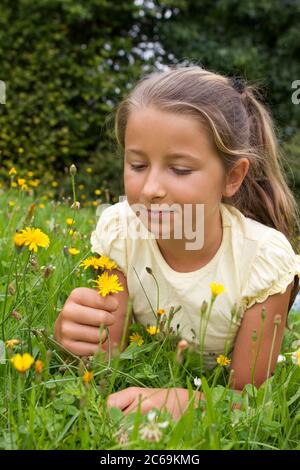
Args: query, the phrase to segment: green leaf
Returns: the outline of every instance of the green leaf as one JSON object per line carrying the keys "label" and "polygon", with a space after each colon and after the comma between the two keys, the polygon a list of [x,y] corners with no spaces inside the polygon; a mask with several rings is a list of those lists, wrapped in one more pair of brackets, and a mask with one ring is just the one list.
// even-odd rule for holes
{"label": "green leaf", "polygon": [[120,358],[121,359],[132,359],[142,354],[150,351],[156,347],[158,343],[154,342],[144,345],[140,346],[136,345],[138,344],[132,343],[121,353]]}

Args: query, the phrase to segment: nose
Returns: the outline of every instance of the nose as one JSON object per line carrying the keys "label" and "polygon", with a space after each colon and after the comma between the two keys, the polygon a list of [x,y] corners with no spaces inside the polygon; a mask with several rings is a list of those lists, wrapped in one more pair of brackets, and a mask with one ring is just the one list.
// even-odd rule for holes
{"label": "nose", "polygon": [[164,182],[162,174],[158,171],[150,170],[145,180],[141,194],[147,201],[151,201],[157,198],[161,199],[165,197],[167,193]]}

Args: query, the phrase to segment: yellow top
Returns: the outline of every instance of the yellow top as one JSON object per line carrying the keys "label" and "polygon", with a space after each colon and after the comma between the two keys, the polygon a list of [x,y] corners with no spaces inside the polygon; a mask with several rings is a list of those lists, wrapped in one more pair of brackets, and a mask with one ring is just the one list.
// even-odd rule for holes
{"label": "yellow top", "polygon": [[[283,293],[296,275],[300,276],[300,255],[296,255],[285,235],[278,231],[243,215],[239,210],[228,204],[220,204],[223,230],[222,242],[217,252],[207,265],[193,272],[183,273],[175,271],[167,264],[160,251],[155,238],[143,225],[125,200],[107,208],[103,212],[91,237],[92,251],[109,257],[116,262],[127,279],[129,294],[133,301],[134,320],[139,323],[155,325],[155,318],[148,301],[156,311],[157,293],[155,281],[145,268],[150,266],[159,286],[159,307],[168,312],[171,306],[183,306],[176,314],[171,323],[174,330],[179,323],[181,336],[189,341],[199,342],[200,310],[203,300],[210,301],[211,297],[210,283],[215,282],[224,286],[226,291],[216,298],[207,327],[204,345],[204,365],[209,368],[216,365],[216,357],[224,352],[225,345],[229,346],[229,352],[233,348],[234,340],[244,312],[253,305],[265,301],[267,297],[276,293]],[[235,306],[241,315],[232,322],[231,310]],[[135,234],[143,234],[144,238]]]}

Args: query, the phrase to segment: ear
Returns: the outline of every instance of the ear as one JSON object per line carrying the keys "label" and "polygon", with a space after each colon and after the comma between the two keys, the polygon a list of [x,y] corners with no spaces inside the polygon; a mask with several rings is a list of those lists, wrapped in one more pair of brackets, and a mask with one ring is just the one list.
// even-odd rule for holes
{"label": "ear", "polygon": [[231,169],[227,175],[225,179],[225,185],[223,191],[223,196],[227,197],[231,197],[237,192],[245,177],[248,171],[249,167],[249,160],[246,158],[240,158]]}

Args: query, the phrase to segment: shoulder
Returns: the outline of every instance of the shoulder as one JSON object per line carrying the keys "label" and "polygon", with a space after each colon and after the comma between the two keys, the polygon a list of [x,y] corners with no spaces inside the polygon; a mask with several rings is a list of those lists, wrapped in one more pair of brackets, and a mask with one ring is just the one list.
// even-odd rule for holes
{"label": "shoulder", "polygon": [[236,257],[240,268],[241,276],[241,294],[243,310],[247,309],[256,303],[260,303],[264,301],[271,295],[285,292],[289,284],[291,284],[295,276],[300,276],[300,255],[295,253],[289,241],[283,233],[245,216],[237,209],[226,204],[224,209],[227,222],[231,227],[232,244],[234,245]]}
{"label": "shoulder", "polygon": [[99,206],[97,213],[99,217],[95,230],[91,233],[91,248],[92,252],[109,257],[116,262],[125,275],[126,275],[128,267],[127,265],[126,248],[126,225],[127,201],[123,201],[112,205],[107,205]]}

